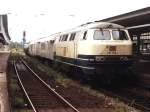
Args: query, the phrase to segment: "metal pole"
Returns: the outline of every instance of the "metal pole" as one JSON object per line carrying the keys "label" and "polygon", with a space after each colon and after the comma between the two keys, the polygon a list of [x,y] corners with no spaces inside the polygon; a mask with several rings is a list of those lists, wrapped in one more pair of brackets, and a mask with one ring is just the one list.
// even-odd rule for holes
{"label": "metal pole", "polygon": [[140,35],[142,34],[137,34],[137,54],[139,57],[140,53]]}

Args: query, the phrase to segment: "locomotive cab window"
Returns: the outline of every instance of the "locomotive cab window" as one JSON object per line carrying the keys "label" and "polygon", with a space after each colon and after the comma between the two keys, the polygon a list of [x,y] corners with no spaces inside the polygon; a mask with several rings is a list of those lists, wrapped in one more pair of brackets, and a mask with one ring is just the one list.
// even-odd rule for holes
{"label": "locomotive cab window", "polygon": [[87,34],[87,31],[85,31],[83,36],[83,40],[84,40],[88,39],[86,38]]}
{"label": "locomotive cab window", "polygon": [[112,31],[113,39],[116,40],[128,40],[128,37],[125,31],[121,30],[114,30]]}
{"label": "locomotive cab window", "polygon": [[94,33],[94,37],[93,35],[94,40],[110,40],[111,38],[109,30],[96,30]]}

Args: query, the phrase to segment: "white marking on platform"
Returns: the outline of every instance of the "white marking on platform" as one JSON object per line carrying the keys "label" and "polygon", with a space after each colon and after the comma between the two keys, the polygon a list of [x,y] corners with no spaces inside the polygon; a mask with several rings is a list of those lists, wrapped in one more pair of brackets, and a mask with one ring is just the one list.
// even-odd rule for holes
{"label": "white marking on platform", "polygon": [[149,60],[140,59],[139,62],[150,62]]}

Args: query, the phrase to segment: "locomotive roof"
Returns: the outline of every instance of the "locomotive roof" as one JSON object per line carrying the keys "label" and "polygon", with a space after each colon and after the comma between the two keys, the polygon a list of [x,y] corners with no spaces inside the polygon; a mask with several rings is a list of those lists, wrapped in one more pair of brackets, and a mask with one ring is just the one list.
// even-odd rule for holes
{"label": "locomotive roof", "polygon": [[117,24],[105,22],[93,22],[91,23],[87,23],[76,27],[72,29],[61,32],[56,33],[49,36],[34,40],[35,41],[30,42],[30,44],[33,44],[39,42],[43,42],[51,40],[53,40],[62,34],[67,34],[68,33],[75,32],[83,30],[92,29],[97,28],[108,29],[106,28],[117,29],[122,29],[126,27]]}
{"label": "locomotive roof", "polygon": [[64,31],[65,32],[60,32],[63,34],[73,32],[84,30],[96,28],[108,29],[106,28],[115,29],[122,29],[126,27],[117,24],[105,22],[92,22],[94,23],[90,23],[84,24],[72,29]]}
{"label": "locomotive roof", "polygon": [[[37,39],[30,42],[29,44],[34,44],[35,43],[48,41],[53,40],[55,40],[56,34],[54,34],[49,36],[48,36]],[[57,34],[58,36],[58,33]]]}

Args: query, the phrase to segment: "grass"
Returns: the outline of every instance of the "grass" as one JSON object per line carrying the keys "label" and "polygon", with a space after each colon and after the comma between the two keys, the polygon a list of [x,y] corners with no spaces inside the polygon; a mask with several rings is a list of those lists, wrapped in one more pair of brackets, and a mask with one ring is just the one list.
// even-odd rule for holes
{"label": "grass", "polygon": [[72,81],[70,79],[66,78],[62,78],[64,77],[56,79],[56,82],[60,83],[60,84],[66,88],[69,86]]}
{"label": "grass", "polygon": [[84,91],[90,94],[91,95],[98,97],[105,97],[105,95],[101,93],[97,90],[92,89],[89,85],[85,85],[81,87],[83,91]]}
{"label": "grass", "polygon": [[14,102],[15,107],[24,107],[24,105],[25,103],[23,98],[16,96]]}
{"label": "grass", "polygon": [[66,88],[71,84],[72,80],[67,77],[66,75],[59,72],[57,72],[52,68],[42,63],[38,60],[34,58],[30,57],[27,57],[26,62],[27,60],[29,64],[36,65],[37,68],[51,77],[53,77],[54,78],[56,82],[60,84]]}

